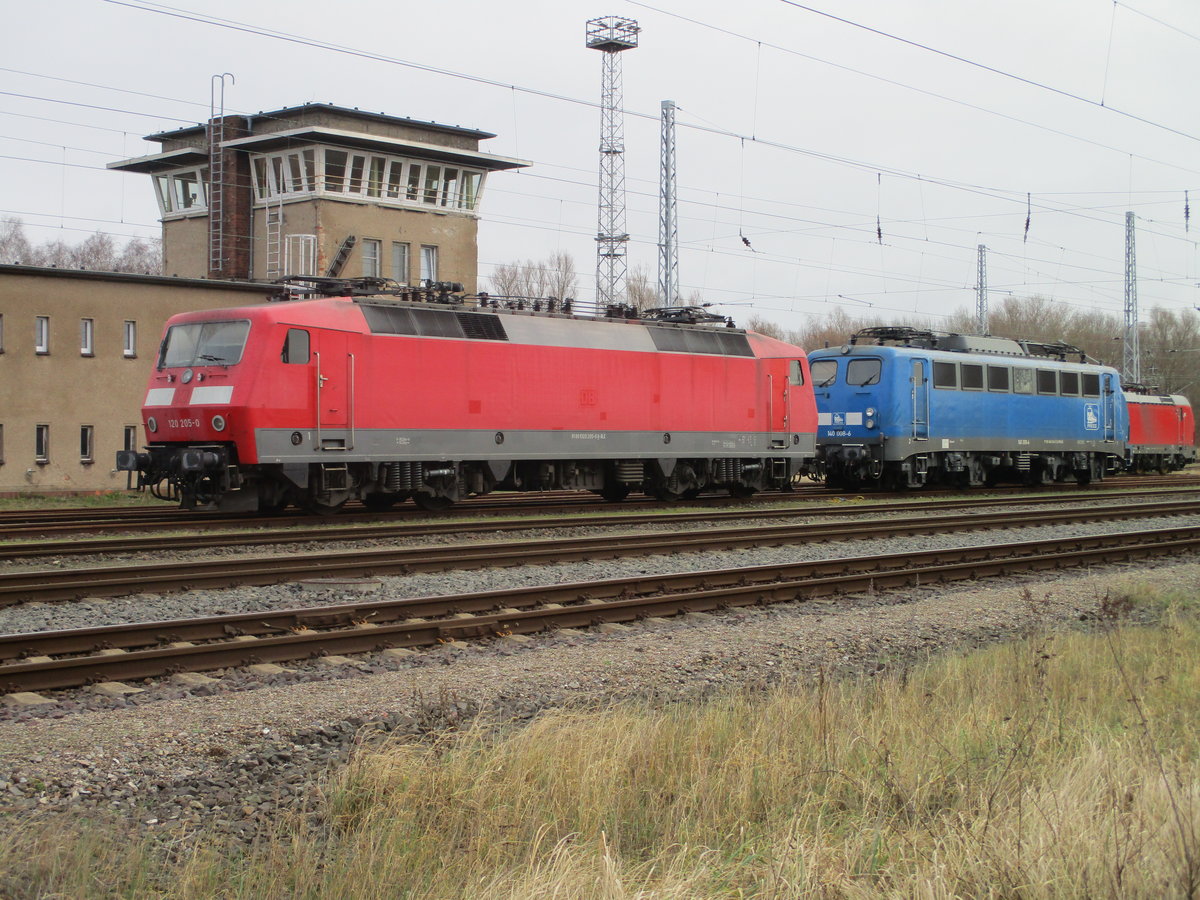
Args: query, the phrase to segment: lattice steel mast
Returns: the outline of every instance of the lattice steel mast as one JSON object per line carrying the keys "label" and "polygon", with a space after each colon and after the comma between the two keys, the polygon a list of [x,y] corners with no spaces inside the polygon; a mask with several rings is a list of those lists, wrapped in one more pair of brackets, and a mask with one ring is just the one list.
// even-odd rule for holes
{"label": "lattice steel mast", "polygon": [[1124,332],[1122,377],[1126,383],[1141,383],[1140,352],[1138,326],[1139,317],[1137,295],[1134,214],[1131,210],[1126,215]]}
{"label": "lattice steel mast", "polygon": [[985,335],[989,334],[986,259],[986,246],[980,243],[977,247],[978,255],[977,270],[976,327],[978,334]]}
{"label": "lattice steel mast", "polygon": [[600,309],[624,300],[627,266],[625,247],[629,239],[625,226],[625,188],[622,95],[622,66],[619,52],[637,47],[639,28],[636,20],[611,16],[587,21],[586,47],[603,51],[602,82],[597,251],[597,302]]}
{"label": "lattice steel mast", "polygon": [[679,299],[679,273],[676,187],[677,183],[676,170],[675,101],[665,100],[661,104],[660,178],[659,279],[660,302],[665,307],[676,306]]}

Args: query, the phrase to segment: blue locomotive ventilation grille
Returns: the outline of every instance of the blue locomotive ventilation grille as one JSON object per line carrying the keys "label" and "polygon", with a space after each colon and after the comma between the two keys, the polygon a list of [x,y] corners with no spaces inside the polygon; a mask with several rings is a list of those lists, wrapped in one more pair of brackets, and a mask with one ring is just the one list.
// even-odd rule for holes
{"label": "blue locomotive ventilation grille", "polygon": [[498,316],[488,314],[457,312],[456,317],[467,339],[507,341],[508,337],[502,322]]}
{"label": "blue locomotive ventilation grille", "polygon": [[656,348],[661,351],[751,357],[753,353],[745,334],[711,330],[651,327],[649,330]]}

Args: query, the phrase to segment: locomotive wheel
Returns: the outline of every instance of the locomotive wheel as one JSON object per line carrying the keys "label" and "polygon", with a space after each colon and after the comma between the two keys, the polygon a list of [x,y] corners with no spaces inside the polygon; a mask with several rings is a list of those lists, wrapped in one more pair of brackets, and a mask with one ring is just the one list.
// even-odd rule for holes
{"label": "locomotive wheel", "polygon": [[695,500],[701,493],[701,488],[691,488],[683,492],[681,496],[685,500]]}
{"label": "locomotive wheel", "polygon": [[275,502],[270,502],[260,501],[259,508],[260,513],[267,515],[279,515],[286,509],[289,503],[286,497]]}
{"label": "locomotive wheel", "polygon": [[307,510],[312,513],[319,515],[333,515],[339,512],[345,504],[346,500],[336,503],[326,503],[315,500],[310,500],[306,506]]}
{"label": "locomotive wheel", "polygon": [[653,494],[659,501],[671,503],[684,498],[686,492],[677,492],[664,487],[654,489]]}
{"label": "locomotive wheel", "polygon": [[423,493],[413,493],[413,499],[416,506],[425,511],[442,511],[451,507],[454,502],[451,498],[444,496],[436,496]]}
{"label": "locomotive wheel", "polygon": [[730,484],[729,491],[730,496],[737,499],[747,499],[753,496],[756,492],[755,488],[740,483]]}

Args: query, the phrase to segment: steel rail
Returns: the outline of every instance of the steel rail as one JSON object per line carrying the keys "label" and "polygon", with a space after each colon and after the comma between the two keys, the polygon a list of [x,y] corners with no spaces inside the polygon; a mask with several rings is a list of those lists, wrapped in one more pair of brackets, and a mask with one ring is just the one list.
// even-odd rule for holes
{"label": "steel rail", "polygon": [[[208,671],[260,662],[286,662],[330,654],[367,652],[572,627],[812,598],[873,589],[926,585],[1026,571],[1073,567],[1200,550],[1200,526],[970,547],[631,578],[459,595],[357,603],[338,606],[0,637],[0,653],[11,654],[87,653],[59,659],[11,662],[0,666],[0,686],[7,690],[48,690],[104,681],[152,678],[179,671]],[[158,647],[98,655],[100,649],[143,646],[154,642]],[[426,616],[451,616],[473,611],[484,614],[430,621]],[[190,640],[212,640],[207,644],[184,643]],[[320,627],[339,629],[332,632],[315,631]]]}
{"label": "steel rail", "polygon": [[591,536],[552,539],[464,543],[402,548],[374,548],[306,554],[167,562],[0,573],[0,607],[34,600],[49,601],[121,595],[138,592],[271,584],[312,577],[357,577],[384,574],[424,572],[692,551],[707,551],[800,542],[888,537],[900,534],[921,534],[1064,522],[1097,521],[1156,515],[1188,515],[1200,510],[1194,499],[1168,503],[1039,510],[1033,522],[1027,509],[943,516],[923,516],[907,520],[888,519],[832,524],[826,522]]}
{"label": "steel rail", "polygon": [[[729,510],[678,510],[670,512],[640,513],[609,512],[596,516],[543,519],[528,517],[467,522],[447,521],[380,523],[365,525],[308,527],[292,526],[248,533],[227,532],[157,536],[150,545],[144,538],[127,537],[0,543],[0,560],[78,555],[176,551],[236,546],[241,547],[302,543],[427,537],[442,534],[461,535],[535,529],[552,529],[583,526],[602,527],[706,521],[718,522],[751,518],[767,519],[791,517],[844,517],[884,512],[940,511],[967,508],[1041,505],[1062,502],[1042,496],[1035,497],[921,500],[826,505],[813,507],[795,506]],[[1200,499],[1200,491],[1185,488],[1177,490],[1127,491],[1106,495],[1103,500],[1137,497],[1152,498],[1193,493]]]}
{"label": "steel rail", "polygon": [[[170,509],[132,508],[0,511],[0,539],[54,533],[72,533],[105,527],[142,531],[177,525],[185,529],[232,527],[278,527],[291,523],[301,527],[320,520],[334,524],[357,521],[404,518],[431,523],[448,517],[502,514],[526,509],[536,513],[568,513],[590,508],[606,510],[646,506],[661,507],[665,504],[653,498],[630,498],[617,507],[587,492],[554,492],[550,494],[493,496],[468,499],[437,513],[406,508],[374,513],[353,506],[332,517],[295,511],[279,516],[238,515]],[[1200,477],[1178,476],[1121,476],[1081,488],[1075,485],[1020,486],[991,488],[989,492],[1053,491],[1042,496],[1076,497],[1089,493],[1128,490],[1131,485],[1184,488],[1200,485]],[[783,502],[822,500],[859,496],[886,500],[897,495],[871,491],[860,494],[832,491],[813,484],[788,492],[756,494],[751,501],[713,495],[686,502],[689,508]],[[945,496],[948,490],[930,490],[922,493]]]}

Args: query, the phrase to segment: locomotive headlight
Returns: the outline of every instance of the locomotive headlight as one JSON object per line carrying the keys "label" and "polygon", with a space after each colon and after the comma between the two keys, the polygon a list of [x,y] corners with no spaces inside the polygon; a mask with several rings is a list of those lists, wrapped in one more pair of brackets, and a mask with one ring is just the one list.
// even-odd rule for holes
{"label": "locomotive headlight", "polygon": [[193,370],[189,368],[184,371],[180,377],[180,379],[183,384],[187,384],[191,382],[194,374]]}
{"label": "locomotive headlight", "polygon": [[156,419],[152,416],[147,418],[147,422],[146,422],[148,430],[152,433],[156,432],[158,427]]}
{"label": "locomotive headlight", "polygon": [[873,429],[875,426],[875,419],[871,417],[865,418],[865,424],[868,429]]}
{"label": "locomotive headlight", "polygon": [[212,418],[211,423],[214,430],[219,432],[224,430],[226,426],[226,421],[224,417],[220,415],[214,415]]}
{"label": "locomotive headlight", "polygon": [[864,414],[868,417],[874,417],[876,414],[876,409],[872,407],[867,407]]}

